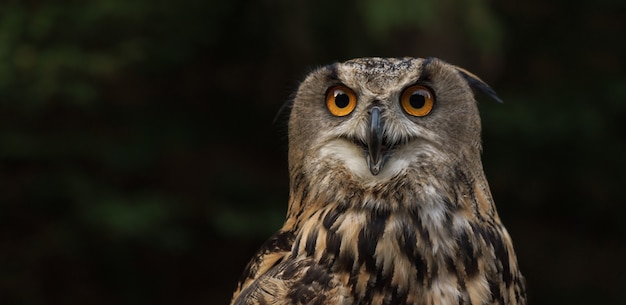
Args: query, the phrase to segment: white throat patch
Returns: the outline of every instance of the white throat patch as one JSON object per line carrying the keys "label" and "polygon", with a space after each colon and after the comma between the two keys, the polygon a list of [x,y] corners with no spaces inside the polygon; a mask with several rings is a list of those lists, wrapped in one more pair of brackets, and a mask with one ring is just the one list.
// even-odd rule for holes
{"label": "white throat patch", "polygon": [[437,150],[425,141],[414,140],[414,141],[396,148],[387,159],[384,165],[378,175],[373,175],[370,170],[366,160],[366,154],[363,149],[348,140],[342,139],[335,139],[330,141],[319,150],[319,158],[323,160],[328,160],[333,163],[339,163],[356,176],[368,184],[380,183],[400,174],[405,171],[408,165],[427,155],[434,158],[437,154]]}

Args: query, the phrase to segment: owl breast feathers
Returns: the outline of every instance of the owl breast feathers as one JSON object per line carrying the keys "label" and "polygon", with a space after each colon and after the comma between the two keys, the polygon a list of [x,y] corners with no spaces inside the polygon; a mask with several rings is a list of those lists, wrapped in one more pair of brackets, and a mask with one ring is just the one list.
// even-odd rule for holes
{"label": "owl breast feathers", "polygon": [[433,305],[456,304],[526,304],[525,282],[519,270],[511,239],[498,216],[481,163],[481,124],[472,89],[482,92],[498,100],[493,90],[473,74],[437,59],[391,58],[362,58],[323,67],[310,73],[302,83],[290,105],[289,140],[290,195],[286,220],[282,228],[264,244],[246,267],[231,304],[271,304],[282,305],[305,304],[421,304]]}

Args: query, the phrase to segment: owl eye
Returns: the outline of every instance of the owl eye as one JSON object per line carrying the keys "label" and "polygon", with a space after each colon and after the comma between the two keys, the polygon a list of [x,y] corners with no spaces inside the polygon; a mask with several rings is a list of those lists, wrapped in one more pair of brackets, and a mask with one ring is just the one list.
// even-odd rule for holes
{"label": "owl eye", "polygon": [[345,116],[351,113],[355,109],[357,100],[356,95],[352,90],[344,86],[333,86],[327,91],[326,98],[326,104],[328,109],[332,115],[337,116]]}
{"label": "owl eye", "polygon": [[409,87],[404,90],[401,96],[401,104],[404,111],[410,115],[420,117],[428,115],[432,109],[434,105],[434,99],[431,90],[424,86],[418,85],[414,85]]}

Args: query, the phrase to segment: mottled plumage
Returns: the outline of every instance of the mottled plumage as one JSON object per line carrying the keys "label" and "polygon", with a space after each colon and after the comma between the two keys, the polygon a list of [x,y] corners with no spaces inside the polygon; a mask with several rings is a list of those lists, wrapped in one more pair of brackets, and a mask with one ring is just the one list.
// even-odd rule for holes
{"label": "mottled plumage", "polygon": [[526,297],[523,278],[519,271],[511,240],[497,213],[481,163],[480,119],[472,88],[498,99],[490,88],[473,74],[437,59],[397,59],[363,58],[326,66],[312,72],[301,84],[293,101],[289,121],[289,155],[290,189],[289,207],[285,224],[259,251],[246,268],[233,298],[232,304],[273,304],[277,305],[310,304],[326,305],[335,304],[526,304]]}

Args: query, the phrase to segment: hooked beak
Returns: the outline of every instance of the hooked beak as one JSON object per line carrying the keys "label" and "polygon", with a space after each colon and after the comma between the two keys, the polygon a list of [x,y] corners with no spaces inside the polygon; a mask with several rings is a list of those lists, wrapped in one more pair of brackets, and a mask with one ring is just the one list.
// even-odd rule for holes
{"label": "hooked beak", "polygon": [[384,156],[382,155],[383,145],[383,137],[384,125],[381,120],[380,111],[380,107],[373,107],[370,112],[370,127],[368,131],[368,140],[367,144],[368,152],[367,160],[370,171],[373,175],[377,175],[380,171],[384,164]]}

